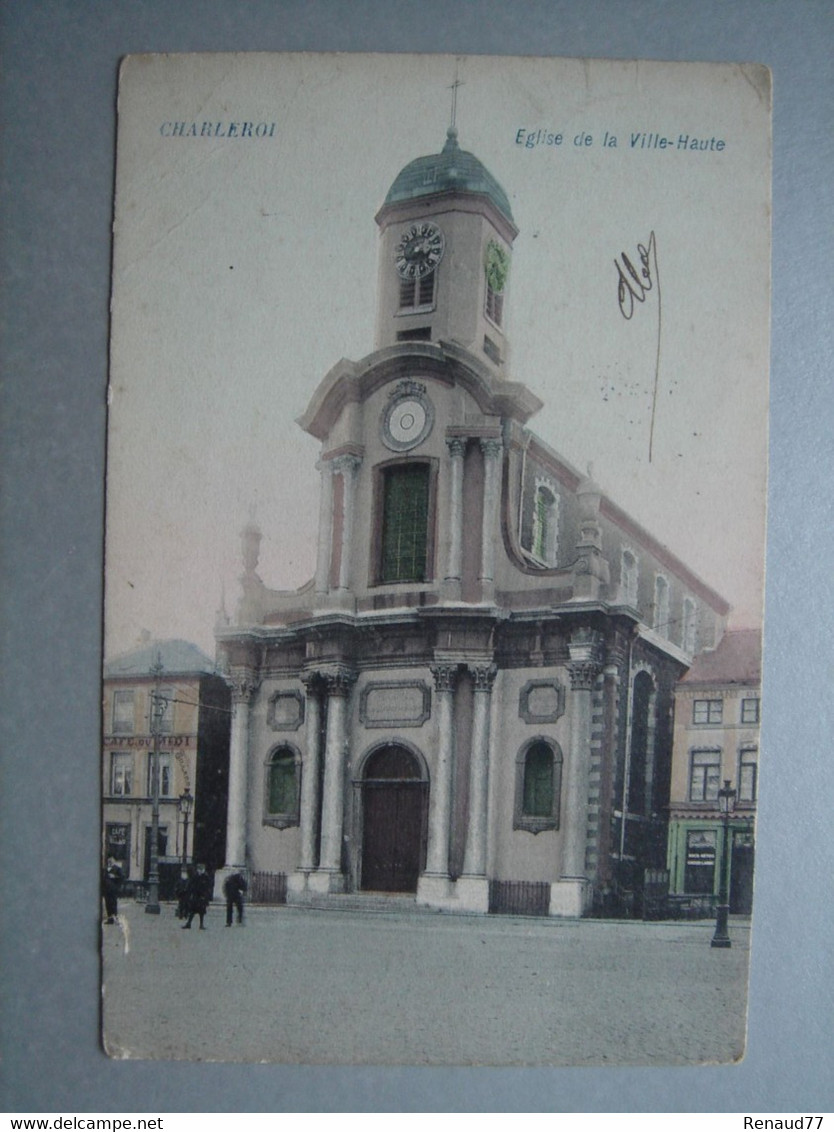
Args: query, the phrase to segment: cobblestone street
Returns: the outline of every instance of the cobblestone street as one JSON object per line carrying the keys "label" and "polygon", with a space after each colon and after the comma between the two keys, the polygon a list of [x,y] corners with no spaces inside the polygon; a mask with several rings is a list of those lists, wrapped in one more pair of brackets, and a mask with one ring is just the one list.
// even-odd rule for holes
{"label": "cobblestone street", "polygon": [[124,901],[117,925],[103,926],[104,1024],[107,1052],[116,1057],[382,1065],[663,1065],[731,1062],[742,1055],[750,932],[746,921],[731,921],[732,950],[711,949],[712,923],[644,923],[625,921],[568,921],[392,912],[323,911],[292,908],[248,908],[245,926],[225,927],[223,907],[214,903],[206,919],[207,930],[184,932],[170,905],[158,917],[146,915],[142,906]]}

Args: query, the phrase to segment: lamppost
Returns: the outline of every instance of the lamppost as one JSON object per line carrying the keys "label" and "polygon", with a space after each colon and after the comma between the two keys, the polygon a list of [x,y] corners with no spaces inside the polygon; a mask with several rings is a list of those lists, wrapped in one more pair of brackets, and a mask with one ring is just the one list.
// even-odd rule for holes
{"label": "lamppost", "polygon": [[144,911],[149,914],[160,914],[159,893],[159,862],[158,858],[159,818],[159,739],[160,727],[167,703],[160,693],[160,676],[162,671],[161,656],[150,670],[155,679],[154,689],[151,695],[150,722],[153,741],[151,771],[152,817],[149,856],[148,899]]}
{"label": "lamppost", "polygon": [[188,827],[189,815],[191,811],[194,800],[189,790],[185,790],[179,797],[177,807],[183,818],[184,831],[183,836],[182,865],[183,870],[187,867]]}
{"label": "lamppost", "polygon": [[731,942],[728,932],[730,848],[729,843],[729,819],[735,807],[737,791],[730,786],[730,780],[725,780],[724,785],[718,792],[717,798],[722,819],[722,844],[719,862],[720,873],[719,878],[719,890],[715,931],[710,944],[715,948],[731,948]]}

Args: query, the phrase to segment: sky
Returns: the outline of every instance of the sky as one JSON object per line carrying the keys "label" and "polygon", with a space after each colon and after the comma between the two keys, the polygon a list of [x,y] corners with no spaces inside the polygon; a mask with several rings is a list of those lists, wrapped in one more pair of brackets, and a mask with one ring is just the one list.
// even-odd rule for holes
{"label": "sky", "polygon": [[[322,378],[341,357],[359,359],[373,350],[379,236],[374,217],[398,171],[414,157],[440,151],[449,122],[452,80],[458,74],[457,123],[460,145],[478,156],[506,190],[517,225],[505,314],[511,379],[525,383],[545,404],[527,425],[571,463],[592,470],[602,489],[730,602],[734,626],[758,625],[763,581],[769,293],[769,97],[759,69],[725,65],[394,55],[135,56],[124,65],[119,100],[108,453],[105,656],[130,650],[142,634],[189,639],[212,655],[215,614],[222,599],[232,613],[239,594],[240,530],[253,514],[263,533],[259,573],[269,588],[297,588],[315,572],[319,444],[296,424]],[[625,319],[618,301],[618,274],[639,263],[639,246],[649,249],[652,288]],[[264,124],[263,136],[240,136],[243,123]],[[175,132],[176,123],[196,124],[197,138]]]}

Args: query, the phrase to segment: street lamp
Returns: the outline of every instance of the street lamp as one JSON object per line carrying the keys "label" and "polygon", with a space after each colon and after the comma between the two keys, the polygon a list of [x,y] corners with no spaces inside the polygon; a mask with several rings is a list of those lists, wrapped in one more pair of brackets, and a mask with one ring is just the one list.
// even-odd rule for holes
{"label": "street lamp", "polygon": [[189,815],[193,805],[194,799],[189,790],[186,790],[180,795],[176,806],[183,817],[184,830],[183,835],[182,866],[184,870],[187,865],[188,825]]}
{"label": "street lamp", "polygon": [[158,849],[160,805],[159,758],[159,740],[162,718],[166,710],[167,702],[160,692],[160,677],[162,670],[161,656],[158,655],[156,664],[150,670],[155,679],[154,688],[151,697],[150,720],[153,743],[151,769],[152,815],[149,861],[148,888],[148,898],[145,908],[145,913],[158,915],[161,911],[159,901],[159,858]]}
{"label": "street lamp", "polygon": [[717,948],[731,948],[731,941],[728,934],[730,849],[729,844],[729,819],[735,807],[737,791],[730,786],[730,780],[725,780],[724,785],[718,792],[717,797],[722,820],[722,843],[719,861],[719,890],[715,931],[710,946]]}

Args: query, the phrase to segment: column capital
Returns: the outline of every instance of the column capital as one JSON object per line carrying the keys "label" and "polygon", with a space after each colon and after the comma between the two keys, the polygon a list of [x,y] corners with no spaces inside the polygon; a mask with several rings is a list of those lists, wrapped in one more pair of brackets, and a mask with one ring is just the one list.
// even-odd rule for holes
{"label": "column capital", "polygon": [[459,665],[455,663],[440,663],[429,666],[434,677],[435,687],[438,692],[453,692],[459,677]]}
{"label": "column capital", "polygon": [[488,459],[496,459],[500,457],[503,449],[503,445],[500,439],[496,438],[482,438],[480,441],[480,446],[484,456]]}
{"label": "column capital", "polygon": [[466,442],[466,438],[458,436],[446,437],[446,444],[452,458],[463,458],[465,452]]}
{"label": "column capital", "polygon": [[342,665],[338,665],[321,670],[320,674],[325,684],[328,696],[347,697],[357,679],[358,675],[354,670]]}
{"label": "column capital", "polygon": [[330,459],[330,466],[333,474],[353,475],[362,463],[362,457],[354,453],[346,453]]}
{"label": "column capital", "polygon": [[497,668],[494,664],[476,663],[468,663],[467,668],[473,681],[474,692],[490,692],[497,673]]}
{"label": "column capital", "polygon": [[571,688],[575,691],[591,691],[602,667],[596,662],[584,661],[568,662],[568,669],[571,681]]}
{"label": "column capital", "polygon": [[253,694],[260,687],[260,680],[252,668],[233,668],[225,679],[230,688],[233,704],[248,704]]}
{"label": "column capital", "polygon": [[323,675],[316,669],[310,669],[302,672],[299,677],[300,681],[304,685],[307,696],[314,694],[319,691],[323,683]]}
{"label": "column capital", "polygon": [[581,627],[572,633],[568,643],[569,661],[567,665],[573,690],[590,690],[603,666],[604,656],[604,639],[601,633],[586,627]]}

